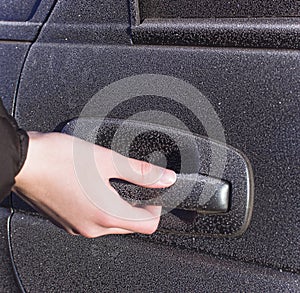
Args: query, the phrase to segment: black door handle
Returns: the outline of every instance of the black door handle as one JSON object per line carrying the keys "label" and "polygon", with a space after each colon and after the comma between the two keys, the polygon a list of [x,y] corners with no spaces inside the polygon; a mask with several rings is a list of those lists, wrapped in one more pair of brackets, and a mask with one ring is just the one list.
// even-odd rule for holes
{"label": "black door handle", "polygon": [[162,151],[167,161],[167,165],[157,164],[174,170],[178,175],[177,181],[173,186],[163,189],[150,189],[137,186],[121,180],[111,179],[111,184],[125,200],[137,205],[160,205],[166,208],[170,212],[162,216],[159,229],[172,233],[179,233],[198,234],[212,236],[228,236],[239,235],[245,231],[249,224],[251,218],[253,202],[253,177],[250,164],[245,156],[234,148],[182,130],[154,124],[128,120],[92,118],[79,118],[68,122],[62,130],[62,132],[74,135],[86,140],[114,150],[126,156],[141,160],[149,160],[149,154]]}
{"label": "black door handle", "polygon": [[135,205],[159,205],[169,209],[176,208],[189,211],[195,211],[199,213],[215,214],[216,213],[226,213],[229,209],[230,186],[228,182],[210,177],[205,175],[197,174],[178,174],[176,183],[172,186],[168,188],[161,189],[147,188],[135,185],[121,180],[115,179],[110,180],[111,184],[118,192],[122,198]]}

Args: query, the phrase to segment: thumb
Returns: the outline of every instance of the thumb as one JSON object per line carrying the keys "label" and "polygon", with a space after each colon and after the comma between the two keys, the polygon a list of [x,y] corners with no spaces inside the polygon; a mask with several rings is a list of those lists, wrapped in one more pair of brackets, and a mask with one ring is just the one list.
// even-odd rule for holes
{"label": "thumb", "polygon": [[176,174],[174,171],[157,166],[144,161],[140,161],[135,159],[128,158],[117,153],[114,153],[112,157],[113,159],[113,165],[114,173],[112,177],[128,181],[134,184],[150,188],[163,188],[168,187],[174,184],[176,180]]}

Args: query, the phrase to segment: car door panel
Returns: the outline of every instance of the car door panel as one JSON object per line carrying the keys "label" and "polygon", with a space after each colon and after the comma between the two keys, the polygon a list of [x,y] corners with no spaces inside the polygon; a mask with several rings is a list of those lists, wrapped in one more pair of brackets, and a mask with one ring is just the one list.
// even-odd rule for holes
{"label": "car door panel", "polygon": [[[239,253],[251,259],[276,264],[289,260],[297,271],[299,262],[297,248],[298,230],[289,229],[297,216],[297,162],[290,159],[297,155],[296,140],[298,98],[297,84],[299,68],[299,55],[294,52],[272,52],[224,49],[187,49],[112,47],[96,47],[70,45],[62,49],[60,45],[49,45],[50,49],[46,51],[47,43],[34,46],[31,53],[36,62],[25,68],[18,99],[16,116],[23,127],[43,131],[51,131],[60,123],[78,116],[83,105],[101,88],[116,80],[135,74],[148,72],[177,76],[189,81],[200,88],[217,110],[226,131],[226,142],[245,153],[253,166],[256,190],[255,195],[254,212],[250,229],[241,239],[217,241],[215,253],[224,253],[228,250],[228,254],[238,257]],[[214,241],[200,238],[197,246],[214,252]],[[182,67],[179,60],[189,60],[189,66]],[[43,113],[51,111],[50,119],[45,120]],[[238,244],[235,246],[223,245],[223,241]],[[88,70],[89,77],[83,79],[82,75]],[[104,116],[106,108],[99,107],[98,115],[102,109]],[[288,179],[282,170],[289,170]],[[280,142],[281,156],[277,153]],[[45,84],[44,79],[53,81]],[[282,215],[278,215],[278,207]],[[294,246],[289,242],[293,239]],[[223,72],[220,68],[227,68]],[[269,243],[267,250],[265,244]],[[276,83],[276,73],[278,78]]]}
{"label": "car door panel", "polygon": [[190,250],[151,242],[147,239],[140,239],[130,236],[108,236],[95,239],[84,239],[80,237],[72,237],[38,216],[29,217],[22,212],[14,216],[12,221],[14,257],[22,283],[27,292],[33,292],[56,291],[58,287],[61,292],[218,292],[253,292],[296,292],[299,287],[299,279],[296,274],[292,274],[253,264],[235,261],[222,257],[214,257]]}
{"label": "car door panel", "polygon": [[[154,288],[165,292],[174,286],[174,290],[207,291],[272,291],[277,290],[296,291],[299,285],[299,203],[299,128],[300,56],[297,50],[260,47],[247,44],[248,48],[216,47],[170,43],[161,45],[142,41],[132,44],[135,29],[145,33],[143,27],[138,28],[128,13],[133,10],[127,1],[119,2],[59,1],[38,39],[30,49],[22,74],[16,102],[16,117],[21,126],[28,130],[52,131],[68,121],[79,116],[86,103],[102,88],[120,79],[139,74],[156,74],[172,76],[188,82],[197,88],[211,103],[224,126],[226,142],[246,155],[252,166],[254,175],[255,197],[252,219],[248,230],[239,238],[218,238],[158,232],[152,236],[116,236],[90,240],[68,236],[35,214],[18,211],[26,208],[18,199],[14,198],[15,213],[12,219],[11,238],[16,268],[26,290],[31,291],[61,287],[66,289],[75,288],[104,291],[150,290]],[[199,135],[207,135],[199,121],[188,120],[183,112],[181,119]],[[129,108],[121,108],[116,118],[130,117],[139,110],[134,101]],[[105,116],[110,105],[108,100],[95,109],[99,116]],[[174,110],[168,103],[163,105],[169,114],[174,115]],[[30,272],[25,268],[29,261],[34,269]],[[136,281],[138,277],[142,283],[141,287]],[[47,273],[47,281],[40,282],[45,278]]]}

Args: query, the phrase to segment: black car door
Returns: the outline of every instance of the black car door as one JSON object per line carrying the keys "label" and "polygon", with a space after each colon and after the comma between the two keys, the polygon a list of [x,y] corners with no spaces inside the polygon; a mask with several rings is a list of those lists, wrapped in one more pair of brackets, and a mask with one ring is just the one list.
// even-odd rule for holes
{"label": "black car door", "polygon": [[[27,130],[72,132],[73,122],[77,121],[83,136],[87,134],[89,123],[104,125],[104,133],[96,138],[103,142],[110,133],[112,142],[118,131],[111,125],[117,121],[125,121],[125,136],[134,133],[133,129],[142,130],[132,139],[137,145],[130,154],[135,157],[142,154],[133,151],[147,144],[151,147],[161,145],[156,151],[167,152],[167,165],[180,173],[200,173],[229,183],[228,211],[223,214],[216,203],[217,214],[204,204],[200,208],[173,206],[163,217],[158,231],[150,236],[109,236],[93,239],[69,236],[39,215],[13,195],[12,200],[13,213],[9,220],[9,241],[14,269],[20,287],[27,292],[53,291],[80,292],[212,292],[299,292],[299,222],[299,115],[300,105],[299,2],[295,1],[159,1],[155,0],[113,1],[57,1],[45,25],[41,24],[34,37],[20,45],[23,49],[18,58],[6,43],[2,45],[10,53],[4,53],[17,63],[13,79],[14,85],[7,96],[15,98],[7,102],[21,126]],[[112,90],[113,96],[103,94],[102,89]],[[97,121],[98,117],[106,118],[106,124]],[[83,117],[87,107],[91,117]],[[171,153],[163,145],[174,146]],[[29,21],[27,16],[19,20]]]}
{"label": "black car door", "polygon": [[[1,79],[0,88],[0,96],[7,110],[13,114],[14,105],[13,104],[17,93],[20,75],[26,56],[31,45],[35,40],[42,25],[46,20],[52,8],[54,1],[39,1],[30,0],[26,1],[0,1],[0,75]],[[19,289],[15,280],[10,258],[7,231],[7,220],[10,214],[10,208],[11,204],[9,197],[0,204],[1,238],[0,244],[1,250],[1,263],[0,274],[1,278],[0,287],[0,292],[14,292]]]}

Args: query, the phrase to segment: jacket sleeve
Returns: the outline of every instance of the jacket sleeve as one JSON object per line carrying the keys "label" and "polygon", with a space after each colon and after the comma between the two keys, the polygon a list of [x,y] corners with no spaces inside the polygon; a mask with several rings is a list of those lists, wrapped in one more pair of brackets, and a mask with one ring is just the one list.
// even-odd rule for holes
{"label": "jacket sleeve", "polygon": [[11,189],[15,183],[15,177],[21,169],[25,161],[27,155],[28,145],[29,138],[26,132],[18,127],[16,120],[8,114],[2,103],[2,99],[0,97],[0,202],[10,193]]}

